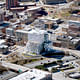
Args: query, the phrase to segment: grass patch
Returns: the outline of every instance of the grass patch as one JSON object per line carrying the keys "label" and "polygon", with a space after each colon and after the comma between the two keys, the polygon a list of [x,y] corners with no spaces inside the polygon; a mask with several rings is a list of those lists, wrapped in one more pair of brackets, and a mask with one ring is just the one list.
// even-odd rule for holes
{"label": "grass patch", "polygon": [[35,67],[35,68],[40,69],[46,71],[50,71],[46,68],[52,65],[57,65],[56,62],[52,62],[50,63],[45,63],[41,65]]}
{"label": "grass patch", "polygon": [[56,68],[52,68],[51,72],[54,73],[54,72],[58,72],[58,69]]}

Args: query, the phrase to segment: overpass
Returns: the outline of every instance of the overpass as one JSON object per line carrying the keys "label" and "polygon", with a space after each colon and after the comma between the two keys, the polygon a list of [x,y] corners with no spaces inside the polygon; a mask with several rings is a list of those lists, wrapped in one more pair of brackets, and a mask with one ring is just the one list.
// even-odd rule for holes
{"label": "overpass", "polygon": [[29,68],[19,65],[10,63],[5,61],[1,61],[1,66],[5,67],[6,69],[10,69],[16,71],[14,72],[19,72],[19,70],[22,72],[28,71],[29,69]]}
{"label": "overpass", "polygon": [[67,55],[67,52],[69,52],[69,54],[74,55],[80,58],[80,51],[76,50],[73,50],[65,48],[53,47],[53,49],[64,51]]}

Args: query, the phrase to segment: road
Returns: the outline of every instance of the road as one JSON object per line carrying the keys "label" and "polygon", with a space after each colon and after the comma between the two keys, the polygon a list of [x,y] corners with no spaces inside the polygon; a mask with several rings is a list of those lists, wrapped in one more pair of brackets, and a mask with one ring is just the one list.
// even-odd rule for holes
{"label": "road", "polygon": [[27,64],[23,65],[26,67],[33,68],[36,66],[46,63],[51,63],[49,62],[57,61],[57,59],[51,58],[50,59],[46,59],[38,61],[37,61]]}
{"label": "road", "polygon": [[63,72],[59,72],[57,73],[52,73],[52,79],[55,80],[75,80],[77,79],[68,78],[70,77],[65,77],[65,73]]}
{"label": "road", "polygon": [[60,50],[65,52],[69,52],[71,54],[79,57],[80,59],[80,51],[76,50],[73,50],[65,48],[53,47],[53,49]]}
{"label": "road", "polygon": [[20,71],[24,72],[28,70],[29,70],[29,68],[15,64],[9,63],[5,61],[0,62],[3,63],[1,65],[6,68],[9,69],[11,69],[17,71],[22,70]]}

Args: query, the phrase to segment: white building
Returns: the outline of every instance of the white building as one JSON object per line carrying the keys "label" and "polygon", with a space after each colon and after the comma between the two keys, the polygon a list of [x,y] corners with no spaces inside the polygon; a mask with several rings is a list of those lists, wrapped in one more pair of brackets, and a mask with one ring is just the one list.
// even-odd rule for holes
{"label": "white building", "polygon": [[32,53],[36,54],[34,53],[39,54],[41,53],[39,52],[41,52],[43,48],[43,44],[42,44],[38,42],[29,42],[26,44],[27,52]]}
{"label": "white building", "polygon": [[33,42],[31,41],[36,42],[43,43],[45,40],[45,35],[48,33],[44,30],[34,29],[28,32],[28,41]]}
{"label": "white building", "polygon": [[52,80],[52,74],[48,72],[43,71],[35,69],[32,69],[28,71],[17,76],[11,79],[8,80]]}
{"label": "white building", "polygon": [[44,30],[34,29],[28,32],[28,43],[26,44],[26,48],[28,53],[33,53],[40,54],[40,53],[43,49],[43,43],[48,40],[47,32]]}
{"label": "white building", "polygon": [[22,30],[16,30],[16,37],[18,41],[18,43],[21,42],[21,44],[26,44],[26,52],[29,53],[33,53],[40,54],[40,53],[43,49],[43,43],[46,41],[48,41],[48,36],[47,31],[43,30],[35,29],[30,29],[24,30],[26,29]]}
{"label": "white building", "polygon": [[40,43],[44,42],[45,34],[48,33],[44,30],[39,30],[37,29],[38,30],[35,29],[30,30],[32,29],[26,29],[28,30],[25,29],[23,30],[16,30],[16,34],[15,32],[16,36],[16,37],[18,40],[22,39],[20,40],[29,41],[33,41],[42,42]]}
{"label": "white building", "polygon": [[2,39],[0,39],[0,45],[5,45],[6,41]]}

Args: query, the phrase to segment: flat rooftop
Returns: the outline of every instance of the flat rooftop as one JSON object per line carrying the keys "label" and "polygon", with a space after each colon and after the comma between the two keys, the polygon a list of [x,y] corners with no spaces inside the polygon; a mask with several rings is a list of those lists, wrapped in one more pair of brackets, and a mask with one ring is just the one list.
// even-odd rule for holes
{"label": "flat rooftop", "polygon": [[52,74],[51,73],[39,70],[35,69],[31,69],[33,70],[30,70],[15,77],[9,80],[40,80],[46,78],[44,77],[49,77],[47,76]]}
{"label": "flat rooftop", "polygon": [[37,4],[34,2],[19,2],[20,4],[18,5],[23,6],[31,6]]}
{"label": "flat rooftop", "polygon": [[34,7],[27,9],[27,11],[31,11],[38,10],[42,8],[42,6],[38,7]]}
{"label": "flat rooftop", "polygon": [[1,39],[0,40],[0,45],[6,42],[5,40]]}
{"label": "flat rooftop", "polygon": [[44,30],[33,29],[29,31],[27,30],[16,30],[16,32],[25,33],[29,33],[34,34],[32,33],[43,34],[47,32]]}

